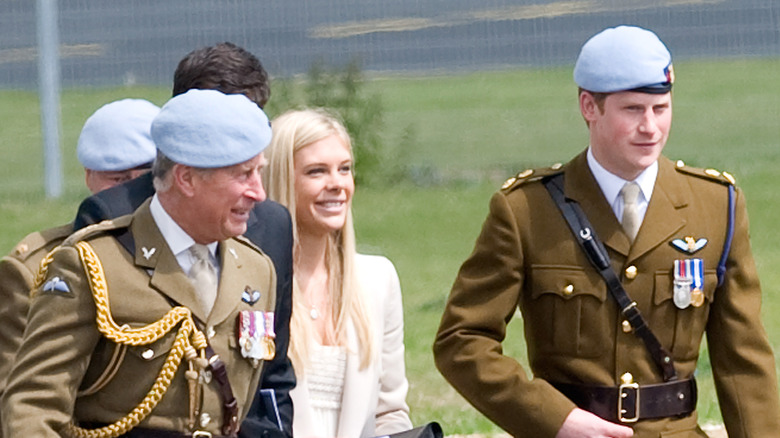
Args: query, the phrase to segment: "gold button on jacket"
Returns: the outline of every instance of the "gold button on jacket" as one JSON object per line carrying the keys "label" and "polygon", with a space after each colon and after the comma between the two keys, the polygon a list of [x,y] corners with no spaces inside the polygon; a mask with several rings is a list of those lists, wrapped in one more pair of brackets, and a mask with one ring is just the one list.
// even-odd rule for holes
{"label": "gold button on jacket", "polygon": [[[435,363],[445,378],[479,410],[514,437],[553,438],[575,405],[547,382],[578,383],[618,386],[623,373],[630,373],[639,385],[661,383],[663,379],[640,338],[623,332],[621,315],[598,272],[591,266],[540,179],[532,176],[494,194],[490,204],[490,211],[470,257],[463,263],[446,305],[434,346]],[[657,181],[640,231],[632,246],[590,172],[584,151],[565,166],[565,196],[578,201],[608,251],[614,270],[620,273],[630,266],[636,266],[636,276],[623,284],[661,343],[672,353],[680,379],[693,376],[703,335],[707,334],[712,367],[724,420],[731,437],[777,436],[780,426],[780,412],[774,357],[759,317],[761,290],[750,249],[745,201],[740,190],[736,190],[736,223],[723,286],[717,287],[716,267],[721,254],[727,229],[728,181],[684,167],[677,168],[666,158],[660,157]],[[704,305],[680,310],[673,303],[673,260],[692,257],[704,259]],[[694,414],[688,417],[644,420],[632,424],[636,438],[671,436],[676,438],[705,437]],[[506,320],[524,324],[530,369],[526,369],[513,358],[501,354],[500,342],[506,335]],[[693,256],[675,249],[669,242],[687,236],[710,239],[708,244]],[[511,318],[519,304],[523,320]]]}

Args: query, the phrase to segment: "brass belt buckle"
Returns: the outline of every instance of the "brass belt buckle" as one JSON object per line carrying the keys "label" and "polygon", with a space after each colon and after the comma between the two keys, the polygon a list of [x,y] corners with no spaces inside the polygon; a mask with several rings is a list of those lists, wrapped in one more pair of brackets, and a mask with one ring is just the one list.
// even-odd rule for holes
{"label": "brass belt buckle", "polygon": [[[622,383],[619,387],[617,405],[619,421],[623,423],[633,423],[638,421],[640,416],[640,392],[638,383],[633,382],[633,376],[629,373],[625,373],[621,378]],[[623,406],[623,401],[628,395],[628,391],[632,390],[635,392],[635,399],[633,416],[626,415],[627,413]]]}
{"label": "brass belt buckle", "polygon": [[199,431],[194,431],[192,435],[193,438],[212,438],[212,433],[205,431],[197,430]]}

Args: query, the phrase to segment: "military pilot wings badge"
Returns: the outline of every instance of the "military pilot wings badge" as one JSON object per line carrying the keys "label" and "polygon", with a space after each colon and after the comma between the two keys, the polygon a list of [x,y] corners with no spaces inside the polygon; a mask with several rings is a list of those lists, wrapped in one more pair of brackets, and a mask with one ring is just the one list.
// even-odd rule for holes
{"label": "military pilot wings badge", "polygon": [[50,293],[64,295],[72,295],[70,288],[64,280],[57,275],[49,280],[43,285],[41,289],[43,293]]}
{"label": "military pilot wings badge", "polygon": [[670,242],[671,245],[680,251],[685,253],[691,255],[697,252],[703,248],[709,241],[705,238],[694,239],[692,236],[687,236],[683,239],[675,239]]}

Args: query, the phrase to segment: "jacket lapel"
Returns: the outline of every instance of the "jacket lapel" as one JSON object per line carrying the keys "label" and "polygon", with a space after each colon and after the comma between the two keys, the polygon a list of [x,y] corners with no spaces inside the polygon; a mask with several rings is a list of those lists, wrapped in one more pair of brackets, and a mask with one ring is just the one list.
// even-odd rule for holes
{"label": "jacket lapel", "polygon": [[577,201],[591,223],[596,233],[604,244],[622,255],[627,256],[630,249],[630,243],[612,209],[604,196],[600,187],[589,169],[586,152],[583,152],[573,159],[565,168],[565,186],[564,191],[567,198]]}
{"label": "jacket lapel", "polygon": [[241,278],[246,278],[246,275],[240,275],[239,271],[243,268],[242,260],[239,259],[238,253],[234,247],[235,243],[231,240],[226,240],[219,243],[219,255],[221,270],[217,297],[208,319],[209,325],[217,325],[229,317],[242,300],[242,294],[245,288],[250,285],[240,283],[235,280]]}
{"label": "jacket lapel", "polygon": [[203,321],[207,320],[197,299],[195,290],[186,274],[182,270],[174,255],[168,246],[154,221],[149,208],[149,201],[147,201],[135,212],[131,228],[135,243],[135,264],[151,271],[150,285],[164,295],[168,297],[178,305],[188,307],[194,316]]}
{"label": "jacket lapel", "polygon": [[677,174],[671,161],[664,157],[659,157],[659,171],[649,205],[638,234],[629,254],[628,263],[636,259],[666,241],[687,223],[685,211],[693,194],[687,182]]}

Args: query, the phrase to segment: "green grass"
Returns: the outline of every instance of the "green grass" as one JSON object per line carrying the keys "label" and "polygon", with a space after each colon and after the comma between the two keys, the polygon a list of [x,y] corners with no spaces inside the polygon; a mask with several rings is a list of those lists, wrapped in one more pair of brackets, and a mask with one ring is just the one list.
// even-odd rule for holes
{"label": "green grass", "polygon": [[[384,138],[398,150],[398,158],[410,167],[428,171],[447,184],[426,187],[389,183],[385,186],[359,187],[355,199],[355,217],[361,251],[383,254],[392,259],[398,269],[404,293],[408,377],[411,384],[409,400],[414,423],[437,419],[445,426],[446,433],[501,432],[459,397],[435,371],[430,349],[445,300],[461,262],[468,256],[485,216],[490,195],[506,177],[525,168],[566,161],[587,145],[587,131],[576,108],[576,91],[569,68],[545,70],[524,70],[444,76],[374,78],[368,85],[369,90],[380,94],[385,106]],[[748,197],[754,250],[766,298],[762,312],[775,351],[780,350],[779,292],[780,234],[776,218],[780,204],[780,174],[776,170],[780,160],[780,86],[777,76],[780,60],[693,61],[676,65],[677,81],[674,99],[675,121],[665,155],[698,166],[727,170],[734,174]],[[68,90],[62,97],[65,194],[60,200],[45,200],[43,193],[37,96],[26,92],[0,91],[0,140],[4,157],[0,162],[0,251],[7,252],[25,233],[71,220],[78,201],[87,193],[75,155],[75,144],[82,122],[101,104],[122,97],[145,97],[158,104],[164,103],[169,90],[161,88],[122,88],[106,90]],[[701,421],[720,422],[708,360],[699,365]],[[505,351],[525,361],[521,323],[511,324]],[[405,144],[395,144],[406,129],[413,133]]]}

